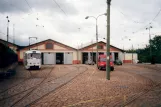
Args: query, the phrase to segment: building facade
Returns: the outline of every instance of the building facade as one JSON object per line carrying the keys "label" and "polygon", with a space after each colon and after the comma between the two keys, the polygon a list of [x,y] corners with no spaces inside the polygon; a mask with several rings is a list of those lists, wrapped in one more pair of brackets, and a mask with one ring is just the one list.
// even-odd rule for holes
{"label": "building facade", "polygon": [[138,54],[136,53],[124,53],[124,58],[123,63],[138,63],[139,59],[138,61]]}
{"label": "building facade", "polygon": [[19,46],[10,42],[8,42],[4,40],[0,39],[0,43],[4,44],[10,48],[16,53],[17,53],[17,51],[19,48]]}
{"label": "building facade", "polygon": [[[33,44],[29,46],[22,47],[6,41],[0,39],[0,43],[6,44],[7,45],[17,53],[19,62],[23,62],[24,53],[29,50],[40,50],[42,53],[41,58],[42,56],[42,64],[85,64],[85,63],[88,59],[92,59],[96,64],[96,56],[97,48],[96,43],[91,44],[87,46],[83,47],[79,49],[76,49],[61,43],[50,39],[37,43]],[[122,61],[124,63],[135,63],[138,61],[138,57],[136,53],[132,54],[133,53],[125,53],[124,50],[118,48],[114,46],[110,45],[110,53],[112,57],[113,62],[114,61],[118,59]],[[106,43],[102,41],[101,41],[99,42],[98,43],[98,49],[99,55],[101,54],[105,54],[106,56]]]}
{"label": "building facade", "polygon": [[38,50],[42,52],[42,56],[41,54],[42,60],[42,64],[74,64],[76,62],[77,58],[77,49],[71,47],[58,42],[50,39],[43,41],[24,48],[19,51],[18,52],[18,57],[19,55],[18,60],[19,62],[23,62],[24,53],[29,50]]}
{"label": "building facade", "polygon": [[[78,56],[78,60],[83,64],[85,64],[85,61],[89,59],[92,59],[95,63],[96,61],[96,56],[97,48],[97,44],[95,43],[93,44],[92,44],[88,46],[84,47],[80,49],[79,48]],[[114,61],[118,59],[122,61],[123,63],[124,57],[124,52],[123,50],[118,48],[111,45],[110,46],[110,55],[112,56],[112,60]],[[101,41],[99,42],[98,43],[98,51],[99,55],[101,54],[105,54],[106,56],[106,43],[102,41]]]}

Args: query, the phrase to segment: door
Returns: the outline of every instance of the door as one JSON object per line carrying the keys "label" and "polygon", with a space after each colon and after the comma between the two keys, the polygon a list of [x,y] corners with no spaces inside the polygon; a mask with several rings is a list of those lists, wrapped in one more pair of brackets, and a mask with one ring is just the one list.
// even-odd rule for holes
{"label": "door", "polygon": [[56,64],[64,64],[64,53],[56,53]]}
{"label": "door", "polygon": [[114,53],[114,61],[118,60],[118,53]]}
{"label": "door", "polygon": [[[91,57],[93,62],[96,63],[96,53],[94,51],[92,54],[91,52]],[[92,58],[92,56],[93,56],[93,57]]]}
{"label": "door", "polygon": [[44,63],[44,53],[41,53],[41,57],[42,61],[41,62],[43,66]]}
{"label": "door", "polygon": [[85,52],[83,53],[82,54],[82,59],[84,65],[85,63],[88,59],[88,54],[89,53]]}
{"label": "door", "polygon": [[73,60],[73,53],[72,52],[68,52],[64,54],[64,58],[65,56],[64,60],[64,64],[72,64]]}
{"label": "door", "polygon": [[43,60],[44,64],[56,64],[55,55],[55,53],[49,53],[51,52],[47,53],[44,53],[43,57],[44,55],[44,62]]}

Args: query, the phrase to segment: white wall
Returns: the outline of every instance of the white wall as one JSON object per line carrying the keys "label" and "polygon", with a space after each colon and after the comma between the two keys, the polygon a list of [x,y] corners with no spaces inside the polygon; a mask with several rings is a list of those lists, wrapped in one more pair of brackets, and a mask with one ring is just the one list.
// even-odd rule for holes
{"label": "white wall", "polygon": [[118,55],[120,56],[118,56],[121,61],[123,62],[124,58],[124,53],[120,52],[119,53]]}
{"label": "white wall", "polygon": [[125,58],[123,59],[128,60],[132,60],[133,58],[133,62],[136,63],[137,63],[138,59],[138,54],[136,53],[131,54],[133,53],[125,53]]}

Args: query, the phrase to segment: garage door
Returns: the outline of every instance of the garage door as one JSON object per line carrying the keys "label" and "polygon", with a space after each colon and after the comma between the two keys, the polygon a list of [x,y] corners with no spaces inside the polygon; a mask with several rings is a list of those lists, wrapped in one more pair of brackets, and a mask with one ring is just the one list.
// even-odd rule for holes
{"label": "garage door", "polygon": [[73,53],[72,52],[68,52],[64,54],[64,64],[72,64],[73,60]]}
{"label": "garage door", "polygon": [[44,53],[44,64],[56,64],[56,59],[55,61],[56,58],[55,53]]}

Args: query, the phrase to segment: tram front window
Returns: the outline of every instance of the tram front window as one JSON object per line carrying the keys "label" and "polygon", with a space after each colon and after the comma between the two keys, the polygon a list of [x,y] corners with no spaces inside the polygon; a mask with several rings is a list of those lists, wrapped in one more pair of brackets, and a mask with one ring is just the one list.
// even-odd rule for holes
{"label": "tram front window", "polygon": [[29,54],[28,55],[28,59],[37,58],[35,59],[40,59],[41,58],[41,54],[33,53]]}

